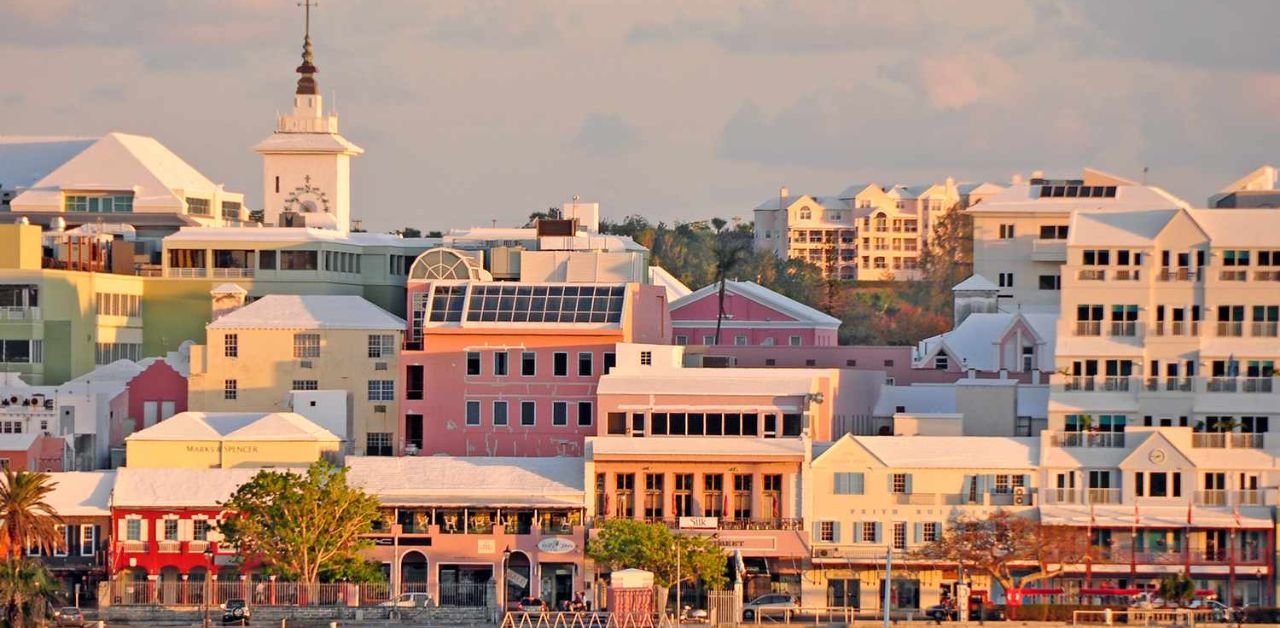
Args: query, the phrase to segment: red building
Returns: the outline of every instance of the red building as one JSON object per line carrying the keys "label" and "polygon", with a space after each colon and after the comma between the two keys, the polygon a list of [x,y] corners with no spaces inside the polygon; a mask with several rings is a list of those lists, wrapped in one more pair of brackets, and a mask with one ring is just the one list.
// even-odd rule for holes
{"label": "red building", "polygon": [[180,364],[176,366],[165,359],[149,359],[139,364],[145,364],[142,371],[128,381],[123,392],[111,400],[111,419],[109,441],[111,448],[121,448],[125,437],[132,433],[149,427],[176,414],[187,410],[188,386],[186,367]]}
{"label": "red building", "polygon": [[208,578],[221,583],[220,590],[226,591],[226,583],[241,582],[247,589],[250,585],[249,572],[236,565],[234,551],[221,543],[221,536],[213,526],[223,512],[219,504],[225,502],[240,485],[250,480],[260,469],[121,468],[117,470],[111,512],[112,540],[109,555],[110,572],[114,581],[113,596],[124,603],[198,604]]}

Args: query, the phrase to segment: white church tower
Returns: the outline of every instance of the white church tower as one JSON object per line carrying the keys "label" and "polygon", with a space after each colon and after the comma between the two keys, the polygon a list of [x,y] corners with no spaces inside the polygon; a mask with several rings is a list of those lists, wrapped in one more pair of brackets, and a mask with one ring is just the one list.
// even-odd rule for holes
{"label": "white church tower", "polygon": [[316,227],[348,232],[350,228],[350,158],[362,154],[363,150],[339,134],[337,114],[325,114],[315,78],[312,44],[309,35],[309,16],[312,0],[305,0],[305,30],[302,63],[296,70],[301,76],[298,80],[291,115],[278,116],[276,132],[253,149],[263,156],[264,176],[264,225],[271,226]]}

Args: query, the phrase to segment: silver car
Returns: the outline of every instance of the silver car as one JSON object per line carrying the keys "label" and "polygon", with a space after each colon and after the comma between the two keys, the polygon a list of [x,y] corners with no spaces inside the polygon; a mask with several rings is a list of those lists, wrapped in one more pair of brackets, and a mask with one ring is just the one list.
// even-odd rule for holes
{"label": "silver car", "polygon": [[798,605],[794,596],[782,593],[775,593],[760,596],[747,603],[743,607],[743,621],[754,621],[757,616],[776,615],[781,615],[790,610],[798,610]]}

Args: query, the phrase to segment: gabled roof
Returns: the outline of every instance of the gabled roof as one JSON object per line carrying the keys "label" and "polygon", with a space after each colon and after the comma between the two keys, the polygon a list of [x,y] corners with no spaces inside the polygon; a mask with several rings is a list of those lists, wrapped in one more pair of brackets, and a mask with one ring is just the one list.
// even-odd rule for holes
{"label": "gabled roof", "polygon": [[884,190],[877,184],[873,183],[855,183],[848,186],[838,194],[838,198],[845,200],[850,200],[855,198],[863,192],[869,189],[873,189],[883,194]]}
{"label": "gabled roof", "polygon": [[1235,192],[1246,191],[1268,191],[1277,189],[1277,184],[1280,173],[1275,166],[1268,164],[1261,166],[1242,177],[1221,188],[1216,196],[1228,195]]}
{"label": "gabled roof", "polygon": [[1162,209],[1141,211],[1079,211],[1074,213],[1069,231],[1068,245],[1081,244],[1104,246],[1142,246],[1152,244],[1154,239],[1180,210],[1176,209]]}
{"label": "gabled roof", "polygon": [[[248,482],[263,469],[253,468],[143,468],[123,467],[116,470],[116,480],[112,500],[113,507],[149,508],[153,509],[176,508],[217,508],[229,499],[240,486]],[[301,469],[266,469],[275,472],[306,472]]]}
{"label": "gabled roof", "polygon": [[922,340],[918,345],[914,361],[918,366],[943,352],[966,367],[982,371],[998,371],[996,347],[1016,328],[1025,327],[1031,334],[1031,339],[1042,349],[1038,352],[1037,367],[1046,371],[1053,370],[1056,344],[1057,324],[1060,315],[1056,312],[1019,312],[976,313],[970,314],[954,330]]}
{"label": "gabled roof", "polygon": [[38,432],[32,430],[27,432],[15,433],[8,433],[0,434],[0,451],[7,452],[11,452],[28,451],[40,436]]}
{"label": "gabled roof", "polygon": [[405,320],[389,313],[359,296],[345,295],[283,295],[275,294],[266,296],[219,318],[208,325],[207,329],[291,329],[314,330],[337,329],[404,331],[406,324]]}
{"label": "gabled roof", "polygon": [[152,426],[129,435],[125,441],[191,441],[206,440],[229,441],[340,441],[339,437],[310,421],[301,415],[293,412],[245,413],[229,412],[212,413],[189,411],[177,414]]}
{"label": "gabled roof", "polygon": [[981,274],[974,274],[952,287],[952,291],[998,291],[999,287]]}
{"label": "gabled roof", "polygon": [[1208,236],[1212,247],[1275,247],[1277,243],[1277,234],[1280,234],[1280,211],[1269,209],[1197,209],[1186,211]]}
{"label": "gabled roof", "polygon": [[1184,453],[1180,447],[1159,431],[1154,431],[1139,444],[1117,465],[1122,468],[1127,468],[1135,465],[1146,466],[1148,456],[1154,449],[1169,450],[1176,458],[1167,462],[1172,466],[1177,467],[1194,465],[1191,457]]}
{"label": "gabled roof", "polygon": [[349,483],[377,497],[385,504],[420,504],[469,506],[583,506],[583,457],[547,457],[537,458],[416,456],[386,457],[348,456],[346,460]]}
{"label": "gabled roof", "polygon": [[62,472],[48,473],[54,489],[45,500],[60,516],[110,516],[110,499],[115,482],[115,471],[93,471],[91,472]]}
{"label": "gabled roof", "polygon": [[[838,328],[842,321],[818,310],[750,281],[727,280],[726,285],[726,293],[731,293],[751,300],[763,306],[779,312],[799,322],[825,328]],[[669,304],[669,311],[673,312],[684,306],[717,294],[719,287],[719,283],[711,283]]]}
{"label": "gabled roof", "polygon": [[753,209],[758,210],[773,210],[786,209],[801,201],[808,200],[816,205],[823,206],[816,196],[804,194],[798,195],[790,195],[783,197],[775,196],[762,202]]}
{"label": "gabled roof", "polygon": [[[134,210],[150,207],[171,208],[185,201],[185,197],[195,195],[207,197],[221,188],[153,138],[114,132],[101,137],[70,158],[60,163],[12,200],[11,205],[18,210],[31,206],[62,206],[62,190],[81,190],[104,191],[127,190],[134,192]],[[52,158],[70,151],[67,144],[63,153],[50,148],[46,156]]]}

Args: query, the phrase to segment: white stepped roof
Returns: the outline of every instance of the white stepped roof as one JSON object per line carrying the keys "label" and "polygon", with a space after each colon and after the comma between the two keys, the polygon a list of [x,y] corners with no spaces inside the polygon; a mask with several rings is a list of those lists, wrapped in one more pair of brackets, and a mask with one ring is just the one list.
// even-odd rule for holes
{"label": "white stepped roof", "polygon": [[314,330],[337,329],[403,331],[406,325],[405,320],[389,313],[359,296],[347,295],[275,295],[266,296],[219,318],[209,325],[207,329],[293,329]]}
{"label": "white stepped roof", "polygon": [[892,468],[980,468],[1022,470],[1035,468],[1039,463],[1040,438],[1034,437],[942,436],[851,436],[886,466]]}
{"label": "white stepped roof", "polygon": [[340,438],[297,413],[289,412],[252,413],[224,412],[214,413],[190,411],[179,413],[152,426],[128,436],[125,441],[189,441],[208,440],[231,441],[338,441]]}
{"label": "white stepped roof", "polygon": [[667,302],[670,304],[681,298],[690,294],[692,290],[669,272],[660,266],[649,266],[649,280],[652,285],[656,285],[662,287],[666,294]]}
{"label": "white stepped roof", "polygon": [[[182,468],[137,468],[123,467],[116,470],[116,481],[112,500],[113,506],[161,509],[183,507],[202,508],[216,508],[227,501],[240,486],[248,482],[263,469],[249,468],[214,468],[210,469]],[[268,471],[304,473],[303,469],[287,469],[275,468]]]}

